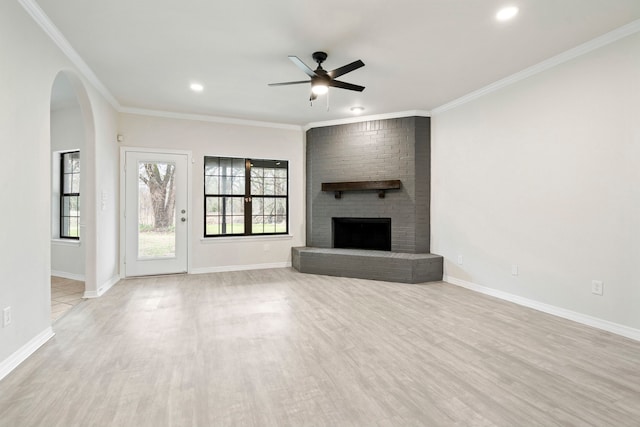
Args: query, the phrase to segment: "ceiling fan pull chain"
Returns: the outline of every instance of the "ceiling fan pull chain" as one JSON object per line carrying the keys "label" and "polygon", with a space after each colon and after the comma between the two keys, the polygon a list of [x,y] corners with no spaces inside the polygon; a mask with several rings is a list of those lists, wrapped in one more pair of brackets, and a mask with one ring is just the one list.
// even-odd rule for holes
{"label": "ceiling fan pull chain", "polygon": [[327,91],[327,95],[326,97],[327,103],[326,110],[328,113],[329,109],[329,95],[330,91]]}

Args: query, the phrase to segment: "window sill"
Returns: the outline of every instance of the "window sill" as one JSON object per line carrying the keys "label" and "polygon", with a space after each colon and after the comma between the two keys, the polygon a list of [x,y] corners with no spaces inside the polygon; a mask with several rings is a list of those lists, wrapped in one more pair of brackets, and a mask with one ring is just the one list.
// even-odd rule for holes
{"label": "window sill", "polygon": [[289,234],[284,235],[270,235],[248,236],[239,236],[217,237],[201,237],[200,239],[201,243],[205,244],[220,243],[236,242],[251,241],[268,241],[289,240],[293,238],[293,235]]}
{"label": "window sill", "polygon": [[68,246],[77,247],[81,246],[81,242],[80,240],[68,239],[55,239],[55,238],[51,240],[52,245],[61,246]]}

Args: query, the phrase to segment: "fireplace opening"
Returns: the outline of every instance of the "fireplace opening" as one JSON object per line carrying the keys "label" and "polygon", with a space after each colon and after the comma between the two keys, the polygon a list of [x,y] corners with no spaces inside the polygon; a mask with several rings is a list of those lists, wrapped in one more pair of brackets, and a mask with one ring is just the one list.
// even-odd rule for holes
{"label": "fireplace opening", "polygon": [[364,249],[371,250],[378,250],[391,251],[391,218],[354,218],[350,217],[342,218],[333,217],[332,220],[332,239],[334,248]]}

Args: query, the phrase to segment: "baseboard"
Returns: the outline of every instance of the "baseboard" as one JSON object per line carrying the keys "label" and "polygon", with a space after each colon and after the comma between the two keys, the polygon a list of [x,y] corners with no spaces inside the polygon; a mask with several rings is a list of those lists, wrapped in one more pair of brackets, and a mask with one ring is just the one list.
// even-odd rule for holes
{"label": "baseboard", "polygon": [[281,262],[277,263],[254,264],[248,265],[235,265],[216,267],[193,268],[190,273],[193,274],[201,274],[221,272],[237,271],[250,270],[265,269],[284,268],[291,267],[291,262]]}
{"label": "baseboard", "polygon": [[589,326],[629,338],[640,342],[640,330],[584,314],[540,302],[502,291],[480,285],[450,276],[445,275],[442,280],[454,285],[511,302],[549,314],[570,320]]}
{"label": "baseboard", "polygon": [[85,291],[83,297],[84,298],[97,298],[103,295],[113,286],[120,281],[119,275],[115,275],[106,282],[96,291]]}
{"label": "baseboard", "polygon": [[28,342],[2,362],[0,362],[0,381],[11,372],[51,338],[55,335],[51,327],[48,327]]}
{"label": "baseboard", "polygon": [[84,274],[79,274],[64,272],[55,270],[51,270],[51,275],[57,277],[81,281],[85,281],[85,277]]}

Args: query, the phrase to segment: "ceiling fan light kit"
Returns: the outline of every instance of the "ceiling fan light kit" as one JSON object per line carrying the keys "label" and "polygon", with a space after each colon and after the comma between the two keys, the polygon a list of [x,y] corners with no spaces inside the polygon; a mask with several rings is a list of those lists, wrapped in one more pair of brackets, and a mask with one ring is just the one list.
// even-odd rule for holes
{"label": "ceiling fan light kit", "polygon": [[312,92],[317,95],[322,95],[327,93],[328,91],[328,85],[321,83],[312,84]]}
{"label": "ceiling fan light kit", "polygon": [[327,53],[319,51],[313,53],[312,57],[318,65],[314,71],[296,56],[289,56],[289,59],[308,76],[310,80],[275,83],[268,84],[271,86],[278,86],[310,83],[311,89],[310,101],[315,100],[318,95],[327,94],[329,87],[333,87],[362,92],[366,87],[340,81],[334,79],[362,67],[365,65],[361,60],[358,60],[330,71],[323,69],[322,64],[327,58]]}

